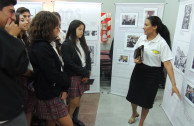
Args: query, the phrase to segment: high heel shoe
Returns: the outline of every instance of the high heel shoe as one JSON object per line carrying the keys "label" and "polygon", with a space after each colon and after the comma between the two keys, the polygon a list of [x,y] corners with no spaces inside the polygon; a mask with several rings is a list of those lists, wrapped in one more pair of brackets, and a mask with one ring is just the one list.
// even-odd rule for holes
{"label": "high heel shoe", "polygon": [[133,118],[132,116],[128,121],[128,123],[131,124],[135,122],[135,118],[140,116],[138,115],[140,114],[135,114],[137,115]]}

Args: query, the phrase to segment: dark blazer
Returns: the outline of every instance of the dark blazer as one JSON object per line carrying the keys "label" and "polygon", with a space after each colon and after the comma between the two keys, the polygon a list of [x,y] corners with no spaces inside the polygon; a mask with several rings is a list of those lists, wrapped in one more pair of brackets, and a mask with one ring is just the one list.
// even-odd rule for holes
{"label": "dark blazer", "polygon": [[63,91],[67,92],[70,84],[70,80],[67,76],[66,72],[65,71],[61,71],[62,64],[57,54],[49,42],[42,40],[37,40],[33,45],[30,50],[29,54],[30,60],[34,70],[35,76],[35,80],[34,84],[35,88],[36,91],[35,91],[38,98],[44,100],[51,99],[55,97],[58,97],[62,91]]}
{"label": "dark blazer", "polygon": [[86,55],[86,66],[84,67],[82,67],[82,63],[80,58],[77,53],[77,51],[73,48],[71,44],[71,40],[70,39],[66,39],[64,43],[63,43],[61,48],[62,52],[62,56],[64,63],[64,68],[67,72],[70,77],[72,76],[76,76],[89,77],[89,71],[91,71],[91,62],[90,53],[87,54],[86,51],[86,47],[81,43],[80,43]]}
{"label": "dark blazer", "polygon": [[24,100],[23,87],[20,77],[20,76],[26,72],[27,68],[29,62],[27,57],[24,45],[21,41],[12,36],[6,31],[1,27],[0,28],[0,102],[0,121],[10,120],[15,117],[23,111]]}

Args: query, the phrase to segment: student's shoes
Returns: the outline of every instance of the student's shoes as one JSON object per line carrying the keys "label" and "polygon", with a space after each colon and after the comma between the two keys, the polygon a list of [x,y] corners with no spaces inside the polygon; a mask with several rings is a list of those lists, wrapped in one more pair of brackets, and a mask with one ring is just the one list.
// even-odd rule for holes
{"label": "student's shoes", "polygon": [[131,117],[128,121],[129,124],[131,124],[135,122],[135,118],[140,116],[139,115],[138,113],[134,118]]}
{"label": "student's shoes", "polygon": [[77,125],[78,126],[85,126],[85,125],[82,121],[78,120],[73,120],[73,123]]}

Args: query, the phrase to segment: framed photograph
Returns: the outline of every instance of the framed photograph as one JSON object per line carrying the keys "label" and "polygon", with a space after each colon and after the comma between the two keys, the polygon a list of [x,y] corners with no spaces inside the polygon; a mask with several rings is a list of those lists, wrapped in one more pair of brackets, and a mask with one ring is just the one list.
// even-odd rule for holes
{"label": "framed photograph", "polygon": [[84,34],[87,41],[88,40],[98,40],[99,32],[98,31],[98,27],[86,27]]}
{"label": "framed photograph", "polygon": [[129,55],[125,54],[119,54],[117,59],[117,63],[125,64],[129,64],[129,59],[130,59]]}
{"label": "framed photograph", "polygon": [[95,65],[96,50],[95,52],[96,49],[96,46],[93,44],[88,44],[89,50],[90,50],[91,64],[94,65]]}
{"label": "framed photograph", "polygon": [[187,61],[186,51],[183,47],[179,46],[177,46],[174,60],[174,68],[183,74],[184,72],[185,74],[185,70]]}
{"label": "framed photograph", "polygon": [[158,8],[144,8],[143,15],[143,24],[145,21],[145,19],[151,16],[158,16]]}
{"label": "framed photograph", "polygon": [[133,50],[133,48],[137,42],[140,36],[144,34],[142,33],[143,34],[139,33],[125,33],[125,37],[124,40],[125,38],[124,43],[124,50]]}
{"label": "framed photograph", "polygon": [[194,89],[191,85],[187,84],[186,92],[185,93],[185,97],[186,101],[188,101],[194,108]]}
{"label": "framed photograph", "polygon": [[184,31],[189,31],[190,24],[191,20],[192,12],[192,4],[188,4],[186,5],[185,6],[185,7],[183,19],[181,29]]}
{"label": "framed photograph", "polygon": [[85,30],[84,35],[86,36],[84,37],[89,36],[90,36],[90,31],[89,30]]}
{"label": "framed photograph", "polygon": [[120,27],[137,27],[138,17],[138,13],[121,13],[120,18]]}

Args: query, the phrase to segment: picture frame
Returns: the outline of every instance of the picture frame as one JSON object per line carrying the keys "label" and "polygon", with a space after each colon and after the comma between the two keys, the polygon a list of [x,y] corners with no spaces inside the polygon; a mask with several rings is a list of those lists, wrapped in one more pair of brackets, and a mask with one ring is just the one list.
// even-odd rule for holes
{"label": "picture frame", "polygon": [[190,104],[191,104],[192,107],[194,107],[194,87],[193,87],[189,84],[187,84],[185,93],[184,97],[186,101]]}
{"label": "picture frame", "polygon": [[186,73],[185,72],[186,65],[187,61],[187,54],[186,56],[187,53],[184,47],[181,46],[177,46],[176,49],[174,60],[173,64],[175,69],[176,70],[182,74]]}
{"label": "picture frame", "polygon": [[117,63],[122,64],[129,64],[129,62],[130,58],[128,54],[119,54],[117,59]]}
{"label": "picture frame", "polygon": [[158,8],[144,8],[143,13],[143,24],[145,21],[145,19],[151,16],[158,16]]}
{"label": "picture frame", "polygon": [[143,33],[125,33],[124,42],[124,50],[133,50],[134,47],[141,35],[142,37]]}
{"label": "picture frame", "polygon": [[181,30],[184,31],[189,31],[191,22],[193,7],[191,3],[190,4],[186,4],[185,6],[184,15],[182,21]]}
{"label": "picture frame", "polygon": [[90,52],[91,63],[94,67],[96,63],[96,45],[94,44],[88,44],[88,47],[90,51]]}
{"label": "picture frame", "polygon": [[137,27],[138,21],[138,13],[121,13],[120,16],[120,27]]}

